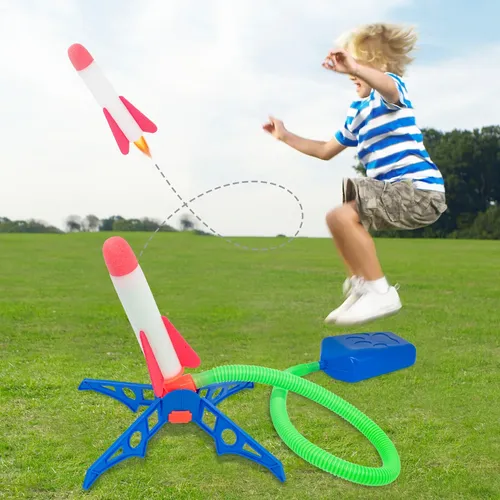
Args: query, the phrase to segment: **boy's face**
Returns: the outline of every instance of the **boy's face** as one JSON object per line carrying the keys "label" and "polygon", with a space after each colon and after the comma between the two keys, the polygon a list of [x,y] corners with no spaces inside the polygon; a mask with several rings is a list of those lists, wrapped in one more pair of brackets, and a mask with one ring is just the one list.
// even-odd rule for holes
{"label": "boy's face", "polygon": [[[372,89],[367,83],[360,79],[352,75],[348,75],[353,83],[354,83],[358,97],[365,98],[369,96],[372,90]],[[354,58],[357,64],[375,69],[380,70],[380,69],[371,64],[357,58]]]}
{"label": "boy's face", "polygon": [[356,89],[356,93],[357,93],[359,97],[364,98],[368,97],[370,95],[372,88],[365,82],[352,75],[349,75],[349,77],[354,84]]}

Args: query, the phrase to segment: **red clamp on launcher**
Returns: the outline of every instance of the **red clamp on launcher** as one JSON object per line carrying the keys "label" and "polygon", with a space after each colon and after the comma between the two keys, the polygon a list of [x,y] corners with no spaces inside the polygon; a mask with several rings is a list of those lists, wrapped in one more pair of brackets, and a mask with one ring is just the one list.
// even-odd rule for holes
{"label": "red clamp on launcher", "polygon": [[[112,282],[145,358],[152,385],[104,380],[84,379],[78,390],[90,390],[106,395],[122,403],[135,412],[143,406],[148,407],[125,432],[88,468],[83,485],[83,489],[89,489],[99,476],[115,465],[132,456],[145,457],[148,442],[165,423],[178,424],[195,423],[213,438],[219,455],[228,453],[242,456],[268,468],[281,481],[286,480],[281,462],[220,411],[217,406],[221,401],[242,390],[253,388],[253,383],[242,382],[214,384],[201,388],[197,388],[191,375],[184,373],[184,368],[198,368],[201,362],[200,358],[169,320],[161,315],[148,283],[134,253],[125,239],[114,236],[105,241],[103,248],[104,259]],[[236,441],[228,444],[221,434],[229,429],[236,437]],[[132,445],[132,436],[140,434],[139,443]],[[154,397],[146,397],[153,390]],[[156,422],[150,426],[152,416]],[[254,449],[256,453],[249,452],[248,448]]]}

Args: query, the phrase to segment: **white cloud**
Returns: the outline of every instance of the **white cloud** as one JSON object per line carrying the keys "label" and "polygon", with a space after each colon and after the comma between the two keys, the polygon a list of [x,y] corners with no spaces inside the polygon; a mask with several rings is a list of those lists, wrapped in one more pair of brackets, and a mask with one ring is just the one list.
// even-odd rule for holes
{"label": "white cloud", "polygon": [[[273,140],[260,129],[269,112],[281,118],[292,131],[311,138],[328,139],[341,125],[353,93],[348,79],[327,73],[319,65],[336,35],[361,22],[390,19],[391,9],[408,2],[401,0],[360,0],[355,3],[319,0],[291,4],[282,0],[216,0],[201,2],[193,0],[151,0],[135,3],[115,2],[92,14],[104,29],[98,33],[83,21],[80,2],[45,0],[41,11],[20,1],[10,0],[0,22],[2,37],[9,42],[2,47],[2,88],[8,89],[6,108],[2,113],[3,148],[1,165],[0,214],[14,218],[37,217],[61,226],[64,217],[72,213],[84,214],[165,217],[180,204],[155,170],[137,151],[121,157],[99,108],[74,71],[65,53],[70,43],[79,42],[87,46],[116,89],[158,124],[159,133],[147,137],[155,156],[168,178],[187,199],[215,186],[241,180],[264,180],[286,185],[301,199],[307,219],[302,235],[327,236],[323,213],[340,202],[340,178],[352,174],[353,150],[328,163],[306,157]],[[495,81],[491,61],[498,57],[499,46],[473,52],[471,59],[452,60],[438,66],[415,65],[408,81],[421,125],[447,129],[492,123],[500,105],[485,99],[484,64],[488,61],[488,81]],[[295,201],[281,190],[267,186],[240,186],[204,198],[192,206],[218,231],[229,235],[294,233],[299,220]]]}
{"label": "white cloud", "polygon": [[495,45],[490,45],[483,47],[471,47],[469,51],[464,53],[460,56],[437,64],[427,66],[418,64],[411,72],[408,79],[408,83],[418,115],[418,122],[421,127],[432,127],[444,130],[450,130],[454,128],[467,129],[497,124],[500,113],[500,103],[491,97],[496,91],[496,84],[500,79],[500,68],[491,62],[499,60],[500,54],[500,42]]}

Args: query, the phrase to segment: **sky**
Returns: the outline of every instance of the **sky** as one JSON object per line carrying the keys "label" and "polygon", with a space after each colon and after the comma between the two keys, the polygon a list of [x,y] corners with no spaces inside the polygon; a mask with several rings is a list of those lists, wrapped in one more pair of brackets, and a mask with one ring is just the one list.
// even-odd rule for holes
{"label": "sky", "polygon": [[[158,132],[146,136],[156,162],[170,183],[187,200],[220,185],[248,180],[260,184],[240,184],[216,191],[192,203],[191,208],[216,231],[225,236],[296,234],[303,210],[304,223],[299,236],[326,237],[325,213],[340,203],[342,178],[353,175],[355,150],[347,150],[327,163],[298,153],[265,133],[261,128],[270,113],[283,121],[290,131],[312,139],[329,140],[344,121],[347,108],[356,95],[348,77],[325,71],[320,64],[341,33],[366,22],[388,21],[416,25],[420,36],[416,62],[409,69],[406,81],[419,126],[442,130],[467,129],[498,124],[500,104],[496,96],[500,79],[500,37],[496,24],[500,16],[500,3],[487,0],[358,0],[354,2],[335,0],[140,0],[0,0],[1,110],[0,215],[14,220],[34,218],[64,228],[66,216],[94,214],[101,218],[119,214],[127,218],[151,217],[163,220],[181,205],[152,163],[135,148],[126,157],[120,153],[99,106],[73,68],[66,54],[70,44],[81,43],[89,50],[116,90],[157,124]],[[266,183],[277,183],[295,195]],[[171,223],[178,226],[178,216]]]}

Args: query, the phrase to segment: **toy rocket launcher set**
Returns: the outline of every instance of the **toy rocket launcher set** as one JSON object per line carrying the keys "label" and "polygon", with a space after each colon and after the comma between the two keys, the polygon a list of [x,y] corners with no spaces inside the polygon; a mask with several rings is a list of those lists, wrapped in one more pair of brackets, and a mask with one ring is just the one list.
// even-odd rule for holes
{"label": "toy rocket launcher set", "polygon": [[[161,315],[144,274],[129,244],[122,237],[111,237],[103,244],[103,256],[112,282],[145,357],[152,385],[104,380],[84,379],[78,390],[91,390],[109,396],[126,405],[135,412],[144,405],[148,407],[109,449],[88,469],[83,486],[87,490],[107,470],[122,461],[133,456],[145,457],[148,442],[165,423],[182,424],[194,422],[215,440],[217,452],[237,454],[254,461],[270,469],[281,481],[285,480],[282,463],[216,408],[220,402],[243,389],[253,388],[253,383],[214,383],[198,389],[192,376],[184,373],[184,368],[197,368],[200,364],[200,358],[166,317]],[[231,430],[238,440],[230,446],[221,437],[225,430]],[[204,420],[209,413],[218,420],[213,428]],[[131,443],[132,436],[139,432],[142,440],[134,447]],[[145,394],[153,388],[155,399],[148,399]],[[156,414],[157,423],[151,428],[150,419]]]}
{"label": "toy rocket launcher set", "polygon": [[[90,390],[104,394],[122,403],[136,413],[142,406],[147,408],[136,420],[87,471],[83,485],[86,490],[106,471],[123,460],[134,456],[145,457],[148,442],[163,425],[195,423],[215,440],[217,454],[235,454],[253,461],[266,468],[281,481],[285,481],[285,471],[280,461],[216,407],[220,402],[245,389],[252,389],[255,382],[273,386],[270,409],[273,423],[280,437],[299,456],[313,465],[338,477],[361,484],[379,486],[391,483],[399,476],[401,465],[397,450],[381,428],[359,410],[329,391],[302,377],[320,370],[334,378],[347,382],[356,382],[411,366],[415,361],[416,352],[414,346],[396,335],[386,332],[328,337],[323,340],[319,362],[298,365],[285,371],[250,365],[228,365],[192,375],[183,373],[185,368],[197,368],[200,364],[200,358],[166,317],[161,315],[142,270],[130,246],[123,238],[114,236],[105,241],[103,248],[103,255],[112,282],[145,357],[152,385],[104,380],[84,379],[78,390]],[[379,468],[367,467],[347,462],[328,453],[307,440],[293,426],[286,411],[286,395],[289,390],[322,405],[341,416],[364,434],[378,451],[383,463]],[[132,438],[140,435],[138,444],[132,445]],[[154,398],[148,398],[147,394],[153,388]],[[233,439],[227,438],[228,430]]]}
{"label": "toy rocket launcher set", "polygon": [[[284,371],[254,365],[225,365],[200,373],[188,374],[183,370],[200,366],[200,358],[168,319],[160,313],[143,272],[130,246],[123,238],[114,236],[105,241],[103,255],[111,280],[145,358],[152,384],[89,379],[82,380],[78,390],[94,391],[113,398],[134,412],[146,408],[129,427],[88,469],[82,486],[87,490],[107,470],[130,457],[144,457],[149,440],[166,424],[194,423],[214,439],[217,454],[236,454],[265,467],[281,481],[286,481],[283,466],[279,460],[218,409],[217,404],[259,382],[273,387],[270,400],[270,416],[278,435],[293,452],[314,466],[337,477],[366,486],[383,486],[395,481],[401,471],[401,463],[395,446],[383,430],[362,412],[338,396],[303,377],[320,370],[337,380],[354,383],[409,367],[415,363],[416,351],[414,346],[391,332],[382,332],[339,335],[323,339],[319,361],[294,366]],[[288,390],[326,407],[337,414],[364,434],[380,455],[383,465],[377,468],[363,466],[340,459],[316,446],[299,433],[288,416],[286,405]],[[157,126],[122,96],[118,96],[89,53],[81,44],[74,44],[67,50],[71,63],[100,105],[122,154],[128,154],[131,142],[147,156],[152,157],[143,133],[156,133]],[[140,436],[138,443],[132,438]],[[152,389],[154,397],[148,396]]]}

